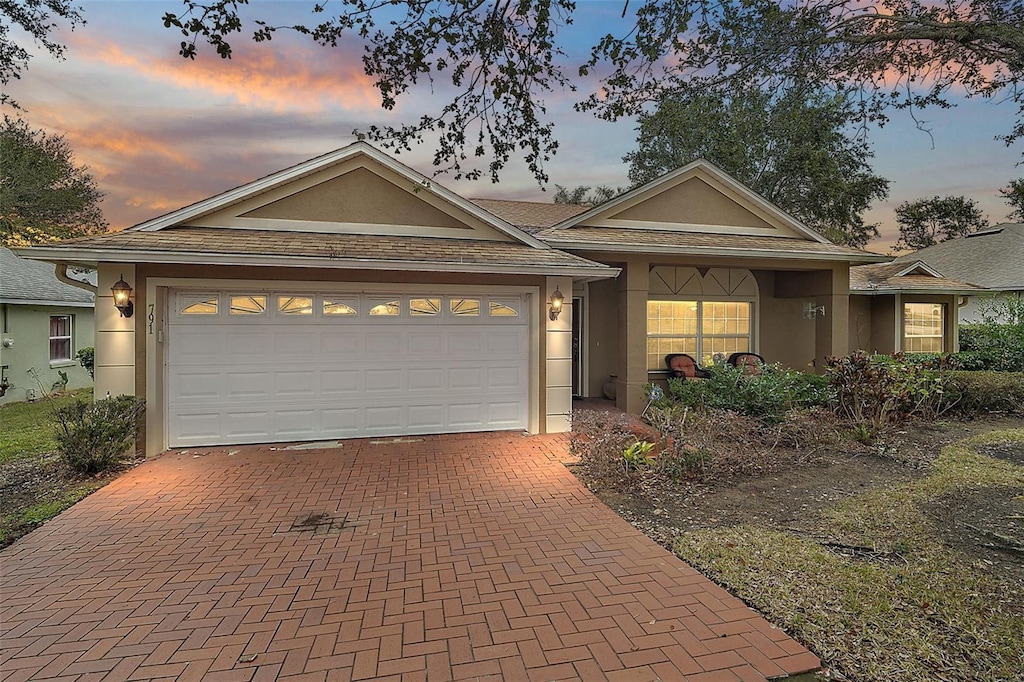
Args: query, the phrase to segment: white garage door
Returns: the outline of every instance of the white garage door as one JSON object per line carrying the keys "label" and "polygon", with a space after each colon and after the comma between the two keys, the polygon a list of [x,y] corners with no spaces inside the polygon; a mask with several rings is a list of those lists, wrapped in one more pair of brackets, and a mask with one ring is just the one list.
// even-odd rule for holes
{"label": "white garage door", "polygon": [[513,429],[526,429],[528,416],[528,319],[521,296],[344,294],[288,292],[177,292],[169,297],[166,382],[168,439],[170,447]]}

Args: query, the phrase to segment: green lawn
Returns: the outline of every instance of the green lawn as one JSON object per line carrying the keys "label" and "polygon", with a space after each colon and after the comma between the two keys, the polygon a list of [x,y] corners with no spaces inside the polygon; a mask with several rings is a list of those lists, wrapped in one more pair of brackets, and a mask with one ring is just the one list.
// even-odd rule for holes
{"label": "green lawn", "polygon": [[67,395],[41,400],[31,403],[24,402],[11,404],[0,407],[0,466],[21,459],[43,455],[53,451],[56,447],[52,417],[53,411],[76,400],[92,401],[92,387],[75,391]]}

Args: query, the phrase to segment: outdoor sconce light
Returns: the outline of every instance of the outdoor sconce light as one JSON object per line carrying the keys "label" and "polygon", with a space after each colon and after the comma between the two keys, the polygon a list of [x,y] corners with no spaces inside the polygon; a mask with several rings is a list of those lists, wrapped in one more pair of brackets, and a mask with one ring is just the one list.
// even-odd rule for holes
{"label": "outdoor sconce light", "polygon": [[119,310],[121,317],[127,318],[131,318],[134,312],[134,305],[130,298],[132,291],[131,286],[123,280],[123,274],[120,279],[110,288],[113,295],[115,307]]}
{"label": "outdoor sconce light", "polygon": [[564,296],[556,286],[556,291],[551,296],[549,304],[550,306],[549,316],[552,321],[557,320],[562,310],[564,300]]}

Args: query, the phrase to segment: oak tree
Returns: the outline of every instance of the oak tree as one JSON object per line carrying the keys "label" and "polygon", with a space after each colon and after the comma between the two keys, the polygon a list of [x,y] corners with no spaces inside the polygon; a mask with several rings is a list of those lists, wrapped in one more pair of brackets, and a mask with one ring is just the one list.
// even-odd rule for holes
{"label": "oak tree", "polygon": [[0,246],[19,246],[103,233],[108,225],[98,204],[103,196],[87,167],[76,163],[71,148],[63,136],[32,128],[24,120],[5,116],[0,131]]}
{"label": "oak tree", "polygon": [[896,246],[903,249],[918,250],[952,239],[962,237],[987,227],[988,223],[976,201],[963,196],[952,196],[942,197],[934,197],[902,202],[895,210],[896,220],[899,226],[900,238]]}
{"label": "oak tree", "polygon": [[1009,186],[1000,190],[1000,194],[1011,208],[1011,212],[1007,215],[1007,219],[1024,222],[1024,178],[1019,178],[1010,181]]}
{"label": "oak tree", "polygon": [[637,148],[623,159],[630,163],[629,179],[639,185],[699,158],[706,159],[834,242],[861,247],[878,234],[876,225],[865,223],[862,216],[872,202],[887,197],[889,181],[872,173],[870,147],[850,132],[848,123],[853,114],[848,98],[814,90],[792,90],[780,98],[756,89],[741,89],[726,95],[715,92],[691,92],[666,98],[654,113],[641,116]]}
{"label": "oak tree", "polygon": [[884,123],[890,109],[947,106],[950,93],[1008,100],[1020,108],[1014,126],[1002,135],[1007,145],[1024,135],[1024,0],[874,0],[807,0],[780,2],[772,0],[622,0],[622,23],[598,41],[584,64],[573,67],[565,56],[561,31],[571,23],[578,7],[570,0],[509,0],[491,3],[467,0],[311,0],[312,22],[276,25],[262,18],[242,16],[247,0],[184,0],[184,10],[164,14],[164,26],[182,32],[180,55],[193,59],[205,41],[223,58],[231,57],[233,39],[247,30],[256,42],[271,40],[278,31],[291,30],[329,47],[349,38],[363,44],[363,68],[376,85],[387,110],[416,85],[453,86],[452,93],[437,110],[407,124],[373,126],[360,133],[386,147],[406,149],[427,138],[436,138],[435,165],[466,177],[490,176],[494,180],[513,154],[521,155],[540,183],[548,180],[543,165],[559,148],[543,97],[597,77],[577,107],[609,120],[636,115],[682,88],[724,94],[752,86],[779,95],[808,83],[841,92],[852,86],[858,93],[857,121]]}
{"label": "oak tree", "polygon": [[[0,85],[6,87],[12,79],[19,79],[33,56],[28,47],[15,41],[17,34],[12,35],[11,29],[16,27],[36,45],[42,48],[55,58],[62,59],[66,47],[54,38],[53,34],[62,21],[73,30],[75,26],[85,23],[80,8],[70,0],[0,0]],[[19,109],[16,101],[12,100],[6,92],[0,92],[0,104],[7,104]]]}

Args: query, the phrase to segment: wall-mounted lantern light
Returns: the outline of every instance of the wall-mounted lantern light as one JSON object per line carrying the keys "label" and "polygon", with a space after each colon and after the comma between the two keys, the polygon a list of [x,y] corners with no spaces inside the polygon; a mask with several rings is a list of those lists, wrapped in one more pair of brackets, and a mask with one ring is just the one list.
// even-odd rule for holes
{"label": "wall-mounted lantern light", "polygon": [[134,304],[130,299],[132,291],[131,286],[123,280],[123,274],[120,279],[110,288],[113,295],[115,307],[119,310],[121,317],[128,318],[132,317],[134,310]]}
{"label": "wall-mounted lantern light", "polygon": [[819,316],[825,316],[826,309],[824,305],[816,306],[814,301],[804,303],[803,310],[803,319],[815,319]]}
{"label": "wall-mounted lantern light", "polygon": [[564,296],[556,286],[556,291],[551,296],[549,304],[550,308],[549,313],[550,320],[554,321],[557,320],[562,310],[564,300]]}

